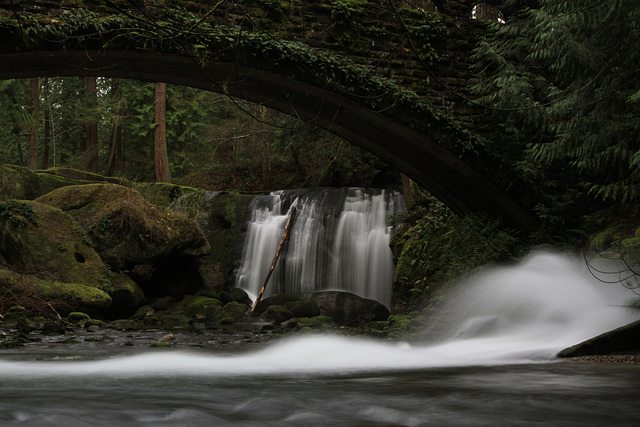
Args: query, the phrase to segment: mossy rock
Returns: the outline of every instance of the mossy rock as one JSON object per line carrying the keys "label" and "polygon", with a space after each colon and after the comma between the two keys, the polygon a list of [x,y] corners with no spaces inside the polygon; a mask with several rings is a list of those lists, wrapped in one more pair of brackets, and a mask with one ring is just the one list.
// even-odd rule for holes
{"label": "mossy rock", "polygon": [[86,321],[91,319],[91,318],[88,314],[81,312],[72,312],[67,315],[67,321],[72,324],[78,324],[82,322],[86,322]]}
{"label": "mossy rock", "polygon": [[151,305],[145,305],[143,306],[138,308],[134,314],[130,317],[130,319],[141,320],[149,316],[151,316],[155,315],[155,311]]}
{"label": "mossy rock", "polygon": [[224,303],[216,298],[211,298],[203,296],[187,296],[182,302],[182,311],[192,318],[200,320],[208,318],[212,318],[218,314],[223,310]]}
{"label": "mossy rock", "polygon": [[271,321],[277,324],[279,324],[287,320],[291,319],[295,317],[292,311],[285,306],[275,305],[270,305],[267,309],[262,315],[263,319],[267,321]]}
{"label": "mossy rock", "polygon": [[640,219],[636,218],[626,218],[612,218],[609,222],[607,227],[594,234],[589,237],[588,246],[588,250],[596,252],[602,252],[611,250],[613,245],[617,244],[623,240],[630,238],[637,237],[634,233],[638,230],[638,224],[640,223]]}
{"label": "mossy rock", "polygon": [[233,301],[226,304],[223,308],[221,313],[216,317],[216,322],[222,325],[227,325],[234,324],[240,322],[244,319],[247,312],[248,307],[244,304],[237,302]]}
{"label": "mossy rock", "polygon": [[44,170],[39,170],[35,172],[41,181],[42,195],[60,188],[73,185],[82,185],[90,183],[110,183],[128,186],[132,185],[126,179],[117,177],[108,177],[93,173],[75,169],[58,167],[60,168],[51,168]]}
{"label": "mossy rock", "polygon": [[141,286],[134,281],[127,275],[117,273],[113,273],[111,279],[112,288],[110,294],[113,300],[112,307],[115,310],[131,310],[136,309],[142,305],[146,300],[145,294]]}
{"label": "mossy rock", "polygon": [[38,197],[42,194],[42,185],[39,176],[33,171],[25,167],[13,165],[0,165],[0,200],[16,199],[23,200],[32,200]]}
{"label": "mossy rock", "polygon": [[56,208],[33,201],[5,201],[0,204],[0,264],[6,268],[40,278],[61,281],[67,283],[81,283],[100,288],[110,286],[110,275],[102,259],[90,245],[85,233],[73,218]]}
{"label": "mossy rock", "polygon": [[150,204],[139,192],[123,186],[112,184],[89,184],[61,188],[40,197],[38,201],[58,208],[72,216],[88,233],[101,257],[116,271],[130,270],[138,264],[150,265],[170,257],[183,256],[200,256],[208,253],[210,248],[204,235],[196,223],[185,216]]}
{"label": "mossy rock", "polygon": [[192,324],[191,326],[192,319],[188,316],[184,314],[171,314],[160,317],[160,322],[161,326],[165,328],[178,329],[192,329]]}
{"label": "mossy rock", "polygon": [[32,276],[23,275],[4,269],[0,269],[0,289],[9,291],[17,298],[24,296],[26,301],[34,301],[33,297],[37,296],[36,301],[44,301],[52,305],[62,316],[74,311],[81,311],[94,314],[103,314],[111,305],[112,301],[110,296],[105,292],[95,287],[77,283],[67,283],[37,278]]}

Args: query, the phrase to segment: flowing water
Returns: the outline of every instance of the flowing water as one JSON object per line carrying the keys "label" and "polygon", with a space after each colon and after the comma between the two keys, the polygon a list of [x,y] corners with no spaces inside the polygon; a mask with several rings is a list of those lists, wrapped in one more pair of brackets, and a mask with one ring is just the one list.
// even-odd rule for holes
{"label": "flowing water", "polygon": [[394,230],[390,222],[390,217],[405,210],[403,196],[398,192],[357,188],[322,188],[279,192],[254,199],[251,218],[249,222],[242,263],[238,273],[236,286],[245,289],[252,297],[258,293],[271,266],[292,207],[296,207],[298,212],[286,246],[276,265],[273,275],[270,279],[265,296],[280,293],[311,292],[325,290],[338,290],[351,292],[360,296],[376,300],[389,306],[391,284],[394,267],[389,242]]}
{"label": "flowing water", "polygon": [[640,419],[640,367],[636,365],[599,365],[559,362],[553,357],[560,349],[637,319],[639,314],[624,307],[632,297],[622,288],[602,284],[592,278],[577,260],[566,255],[535,253],[518,266],[496,269],[468,279],[461,292],[446,307],[446,324],[440,328],[440,340],[434,343],[389,342],[324,335],[300,336],[260,344],[249,349],[241,347],[195,348],[189,351],[170,349],[142,350],[133,346],[131,353],[98,354],[77,345],[53,354],[30,347],[25,353],[0,354],[0,425],[57,426],[136,426],[273,425],[348,426],[383,425],[583,425],[632,426]]}

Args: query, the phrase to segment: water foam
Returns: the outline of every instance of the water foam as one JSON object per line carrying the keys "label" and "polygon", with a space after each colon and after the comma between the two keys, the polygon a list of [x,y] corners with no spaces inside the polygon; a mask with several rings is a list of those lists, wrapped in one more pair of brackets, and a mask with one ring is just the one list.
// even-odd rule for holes
{"label": "water foam", "polygon": [[438,344],[424,345],[397,343],[325,335],[296,337],[279,341],[260,351],[236,355],[210,355],[173,351],[93,361],[60,361],[28,362],[0,361],[0,377],[51,376],[97,376],[120,377],[153,376],[211,376],[289,374],[345,374],[357,372],[402,370],[458,366],[474,366],[550,362],[559,350],[639,318],[638,312],[624,308],[631,295],[622,288],[603,284],[592,278],[575,257],[536,252],[518,266],[495,269],[468,279],[463,292],[453,298],[443,309],[450,312],[447,334]]}

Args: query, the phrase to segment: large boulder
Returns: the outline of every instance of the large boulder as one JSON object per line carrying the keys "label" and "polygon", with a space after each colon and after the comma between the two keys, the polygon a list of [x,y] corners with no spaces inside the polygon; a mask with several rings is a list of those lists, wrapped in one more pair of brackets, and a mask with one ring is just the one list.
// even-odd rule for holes
{"label": "large boulder", "polygon": [[[386,320],[390,316],[389,308],[374,300],[364,298],[348,292],[331,291],[324,292],[283,294],[278,294],[261,300],[255,311],[259,314],[265,314],[268,310],[272,313],[285,310],[291,313],[290,317],[311,317],[320,315],[330,317],[337,325],[355,326],[374,321]],[[274,307],[282,307],[282,310]]]}
{"label": "large boulder", "polygon": [[13,165],[0,165],[0,200],[16,199],[25,200],[31,200],[42,194],[42,186],[40,177],[33,171],[25,167]]}
{"label": "large boulder", "polygon": [[123,186],[112,184],[87,184],[89,185],[68,186],[53,191],[37,199],[37,201],[58,208],[72,216],[88,233],[102,259],[115,271],[130,271],[139,265],[144,266],[144,279],[149,279],[158,265],[168,258],[186,256],[199,256],[207,254],[210,248],[206,238],[196,223],[185,216],[153,205],[146,201],[139,192]]}
{"label": "large boulder", "polygon": [[70,216],[59,210],[47,205],[31,201],[8,200],[0,203],[0,266],[18,273],[31,275],[40,278],[69,283],[78,283],[96,287],[110,287],[110,273],[100,257],[90,245],[90,240],[83,229]]}
{"label": "large boulder", "polygon": [[107,177],[93,173],[70,168],[51,168],[44,170],[39,170],[35,172],[40,179],[42,192],[38,196],[43,195],[59,188],[74,185],[82,185],[92,183],[111,183],[123,185],[128,185],[128,181],[119,177]]}
{"label": "large boulder", "polygon": [[31,313],[50,313],[51,309],[55,310],[59,315],[66,316],[69,312],[80,311],[92,314],[102,314],[110,308],[112,301],[111,297],[103,290],[81,283],[66,283],[48,279],[40,279],[30,275],[26,275],[5,269],[0,269],[0,296],[11,303],[24,305]]}

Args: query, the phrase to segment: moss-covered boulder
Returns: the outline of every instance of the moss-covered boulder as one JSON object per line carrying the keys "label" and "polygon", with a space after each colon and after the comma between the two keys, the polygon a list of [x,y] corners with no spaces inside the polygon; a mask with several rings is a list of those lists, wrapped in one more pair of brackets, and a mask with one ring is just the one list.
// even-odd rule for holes
{"label": "moss-covered boulder", "polygon": [[37,201],[56,207],[74,217],[87,231],[101,257],[116,271],[130,270],[139,264],[151,266],[170,257],[181,256],[199,256],[208,253],[209,245],[204,235],[196,223],[185,216],[153,205],[146,201],[139,192],[123,186],[112,184],[90,184],[60,188],[41,197]]}
{"label": "moss-covered boulder", "polygon": [[264,312],[261,316],[265,321],[274,323],[279,324],[295,317],[294,313],[290,309],[285,306],[275,305],[270,305]]}
{"label": "moss-covered boulder", "polygon": [[113,301],[111,310],[120,313],[129,313],[143,305],[146,301],[146,297],[144,291],[141,286],[131,279],[128,275],[119,273],[112,273],[111,282],[111,290],[110,294]]}
{"label": "moss-covered boulder", "polygon": [[218,299],[202,296],[187,296],[181,303],[181,310],[190,317],[198,321],[203,321],[207,319],[212,319],[222,311],[224,303]]}
{"label": "moss-covered boulder", "polygon": [[50,279],[67,283],[79,283],[101,288],[110,287],[110,273],[100,257],[92,247],[84,231],[73,218],[59,210],[47,205],[35,202],[8,200],[0,203],[0,266],[16,272],[27,274],[43,279]]}
{"label": "moss-covered boulder", "polygon": [[0,165],[0,200],[16,199],[25,200],[31,200],[39,197],[42,193],[41,181],[38,175],[33,171],[25,167],[13,165]]}
{"label": "moss-covered boulder", "polygon": [[41,194],[36,197],[60,188],[73,185],[82,185],[92,183],[110,183],[128,186],[131,186],[126,179],[118,177],[108,177],[85,171],[69,168],[64,168],[58,167],[35,171],[41,182]]}
{"label": "moss-covered boulder", "polygon": [[237,302],[233,301],[226,304],[223,308],[221,313],[216,317],[216,322],[222,325],[228,325],[240,322],[244,319],[248,309],[247,305]]}
{"label": "moss-covered boulder", "polygon": [[6,269],[0,269],[0,291],[5,299],[13,299],[22,303],[30,312],[48,312],[48,306],[52,307],[61,315],[66,315],[71,312],[78,311],[94,314],[103,314],[111,305],[111,297],[105,292],[97,288],[79,283],[66,283],[48,279],[40,279],[33,276],[20,274]]}

